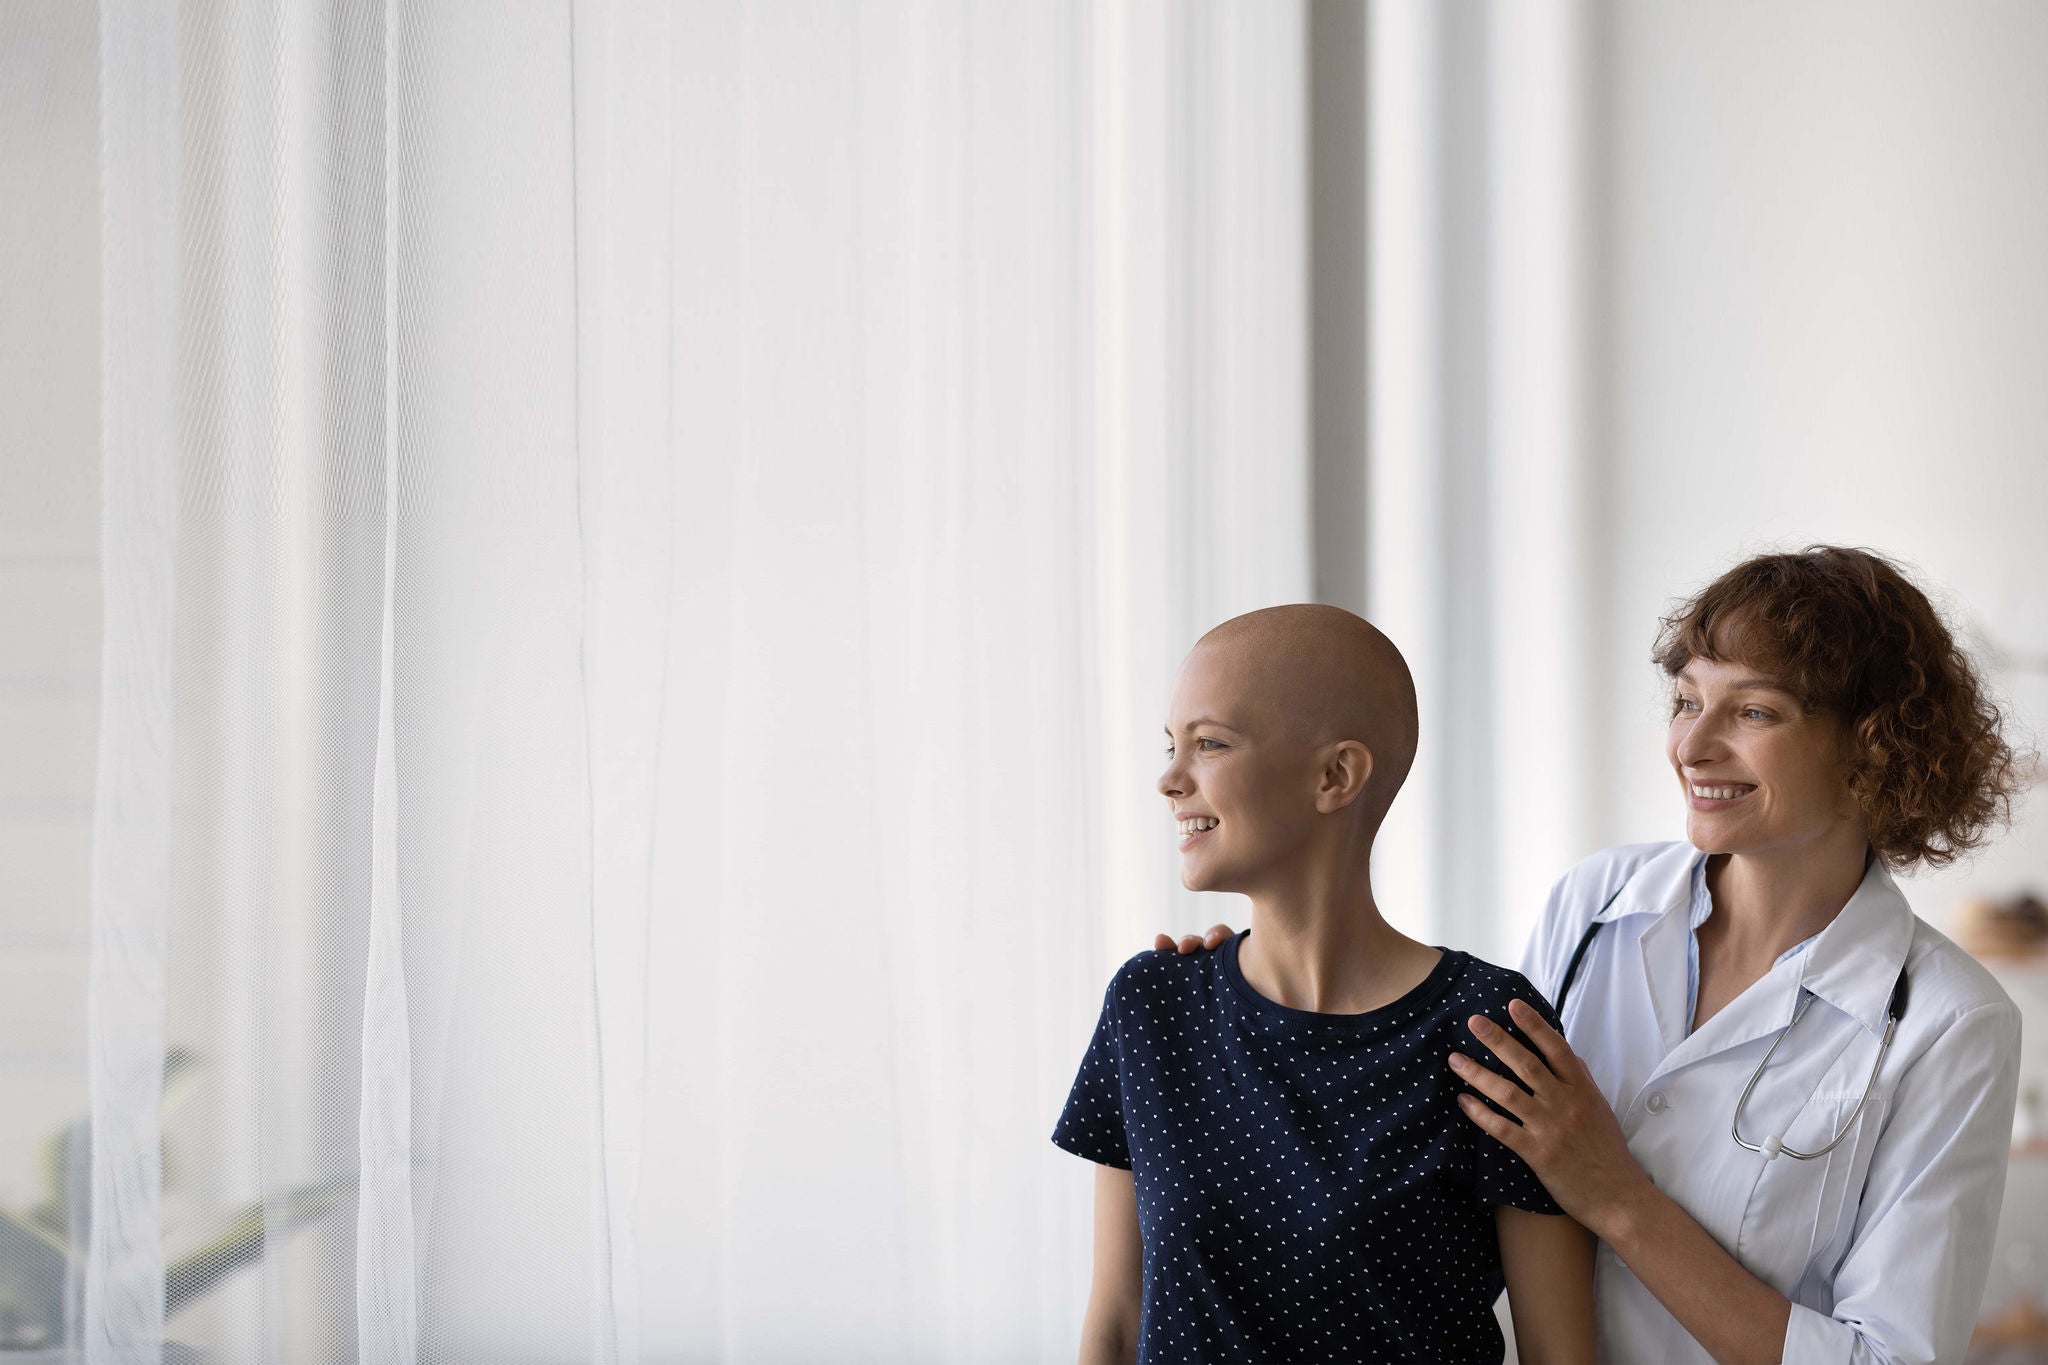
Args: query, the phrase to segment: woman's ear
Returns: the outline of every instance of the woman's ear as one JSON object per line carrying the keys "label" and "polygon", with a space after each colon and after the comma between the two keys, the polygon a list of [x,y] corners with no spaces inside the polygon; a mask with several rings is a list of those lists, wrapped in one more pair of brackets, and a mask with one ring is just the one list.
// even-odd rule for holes
{"label": "woman's ear", "polygon": [[1317,795],[1317,808],[1320,813],[1329,813],[1347,806],[1361,797],[1368,788],[1375,766],[1374,755],[1364,744],[1354,740],[1343,740],[1330,747],[1326,758]]}
{"label": "woman's ear", "polygon": [[1834,728],[1835,758],[1839,780],[1836,813],[1842,819],[1862,820],[1865,814],[1863,804],[1855,789],[1855,779],[1864,757],[1862,743],[1853,728],[1837,718]]}

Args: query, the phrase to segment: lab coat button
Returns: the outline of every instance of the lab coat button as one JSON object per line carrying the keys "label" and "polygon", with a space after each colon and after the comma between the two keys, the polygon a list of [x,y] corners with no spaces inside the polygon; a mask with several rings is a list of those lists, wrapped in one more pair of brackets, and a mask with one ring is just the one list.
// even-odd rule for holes
{"label": "lab coat button", "polygon": [[1666,1111],[1668,1104],[1666,1095],[1661,1091],[1653,1091],[1645,1098],[1645,1109],[1652,1115],[1660,1115]]}

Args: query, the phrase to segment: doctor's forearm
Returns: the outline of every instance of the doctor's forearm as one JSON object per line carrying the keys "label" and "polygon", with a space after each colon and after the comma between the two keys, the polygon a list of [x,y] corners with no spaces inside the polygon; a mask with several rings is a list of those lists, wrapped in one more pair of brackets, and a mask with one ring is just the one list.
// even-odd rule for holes
{"label": "doctor's forearm", "polygon": [[1720,1365],[1749,1365],[1780,1360],[1791,1311],[1790,1301],[1746,1269],[1676,1202],[1645,1180],[1639,1190],[1591,1230],[1609,1245],[1660,1302]]}

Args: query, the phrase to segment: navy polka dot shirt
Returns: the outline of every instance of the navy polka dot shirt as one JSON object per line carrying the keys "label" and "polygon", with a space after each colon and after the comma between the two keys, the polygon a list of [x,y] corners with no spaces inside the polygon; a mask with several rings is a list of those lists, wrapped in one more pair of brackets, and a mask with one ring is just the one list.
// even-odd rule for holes
{"label": "navy polka dot shirt", "polygon": [[1446,1065],[1453,1048],[1506,1075],[1507,1070],[1465,1027],[1471,1014],[1484,1014],[1526,1042],[1505,1009],[1518,996],[1556,1026],[1549,1003],[1518,973],[1448,949],[1422,984],[1380,1010],[1346,1015],[1293,1010],[1257,994],[1243,979],[1236,955],[1248,929],[1212,953],[1145,952],[1126,962],[1107,988],[1099,1021],[1052,1141],[1091,1161],[1133,1170],[1144,1250],[1139,1362],[1501,1361],[1505,1344],[1491,1308],[1502,1286],[1493,1208],[1501,1203],[1552,1215],[1560,1211],[1522,1160],[1460,1113],[1455,1096],[1473,1092]]}

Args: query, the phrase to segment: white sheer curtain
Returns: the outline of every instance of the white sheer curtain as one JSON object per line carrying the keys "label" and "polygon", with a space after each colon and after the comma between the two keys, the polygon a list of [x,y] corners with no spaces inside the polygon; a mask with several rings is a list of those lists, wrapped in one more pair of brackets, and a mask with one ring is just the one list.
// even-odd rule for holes
{"label": "white sheer curtain", "polygon": [[1605,629],[1612,597],[1602,497],[1608,484],[1602,415],[1601,130],[1594,121],[1605,78],[1600,8],[1578,0],[1443,6],[1423,0],[1373,0],[1365,28],[1364,213],[1369,258],[1366,614],[1402,645],[1417,679],[1423,738],[1414,768],[1379,843],[1374,889],[1391,908],[1428,907],[1411,925],[1499,962],[1515,963],[1552,880],[1610,829],[1601,699],[1611,695]]}
{"label": "white sheer curtain", "polygon": [[67,1341],[93,1362],[156,1361],[172,1342],[214,1361],[963,1361],[1055,1358],[1071,1350],[1085,1283],[1087,1174],[1046,1142],[1108,971],[1162,923],[1191,923],[1152,779],[1170,669],[1200,629],[1242,609],[1309,596],[1303,15],[1300,4],[577,3],[551,8],[102,2],[104,634],[92,905],[90,1251],[72,1271]]}

